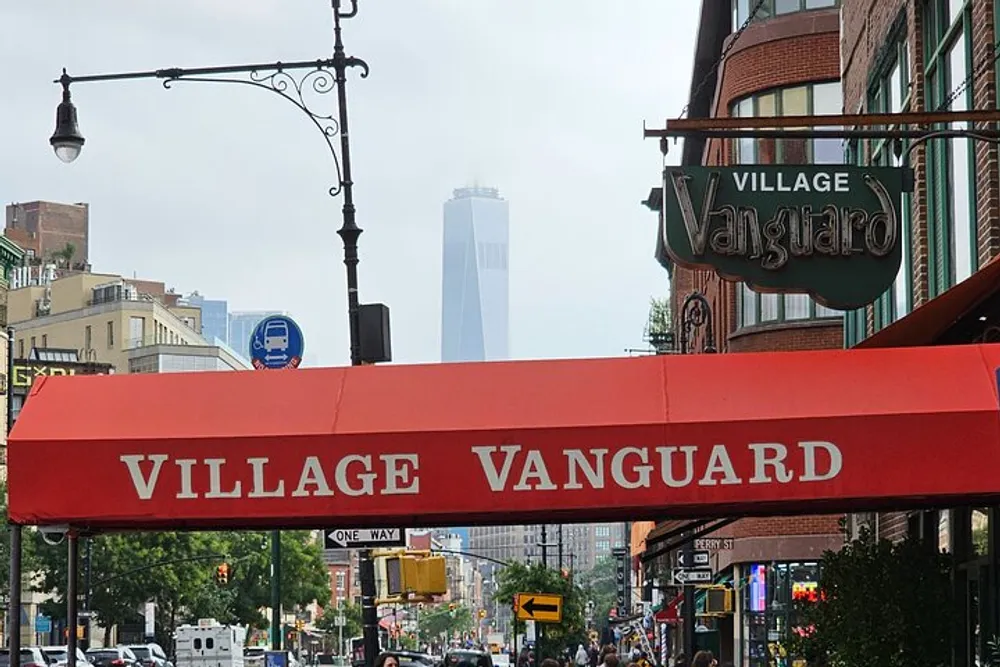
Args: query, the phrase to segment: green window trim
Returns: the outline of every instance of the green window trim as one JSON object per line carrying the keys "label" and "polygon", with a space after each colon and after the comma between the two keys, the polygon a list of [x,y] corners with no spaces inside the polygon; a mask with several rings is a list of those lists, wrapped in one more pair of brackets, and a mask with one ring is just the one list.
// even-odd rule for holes
{"label": "green window trim", "polygon": [[[962,244],[962,231],[967,234],[968,271],[970,275],[978,269],[976,200],[974,184],[976,177],[975,153],[970,139],[933,140],[927,143],[928,224],[929,296],[933,299],[967,276],[956,273],[961,268],[956,258]],[[966,0],[953,18],[949,16],[950,0],[924,0],[925,102],[929,110],[942,109],[952,93],[965,81],[952,81],[949,56],[958,41],[962,41],[963,71],[965,77],[973,71],[972,56],[971,1]],[[959,188],[965,186],[968,230],[960,230],[953,223],[962,216],[953,214],[955,206],[962,206]],[[953,182],[956,150],[965,155],[967,183],[959,185]],[[972,87],[968,85],[961,95],[949,104],[953,108],[960,99],[966,109],[972,108]],[[947,129],[945,125],[939,125],[934,129]]]}
{"label": "green window trim", "polygon": [[[753,23],[769,20],[776,17],[799,12],[833,8],[841,6],[841,0],[764,0],[753,19]],[[758,0],[732,0],[733,30],[737,30],[748,18],[751,10],[756,4]]]}

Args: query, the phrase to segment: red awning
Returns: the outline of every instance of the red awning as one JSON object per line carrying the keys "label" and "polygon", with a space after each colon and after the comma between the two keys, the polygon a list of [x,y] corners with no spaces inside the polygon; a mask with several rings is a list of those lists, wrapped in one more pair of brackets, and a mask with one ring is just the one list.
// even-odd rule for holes
{"label": "red awning", "polygon": [[920,306],[912,312],[859,343],[854,348],[877,348],[919,346],[931,345],[961,318],[1000,289],[1000,257],[993,259],[981,269],[959,284]]}
{"label": "red awning", "polygon": [[679,620],[678,606],[683,602],[684,594],[680,593],[667,603],[654,616],[655,621],[666,623],[677,623]]}
{"label": "red awning", "polygon": [[1000,468],[1000,409],[996,393],[1000,345],[406,366],[45,378],[35,383],[8,445],[10,519],[23,524],[71,524],[98,528],[173,527],[250,528],[279,527],[410,527],[472,523],[514,524],[558,520],[622,520],[879,509],[1000,498],[1000,477],[983,472]]}

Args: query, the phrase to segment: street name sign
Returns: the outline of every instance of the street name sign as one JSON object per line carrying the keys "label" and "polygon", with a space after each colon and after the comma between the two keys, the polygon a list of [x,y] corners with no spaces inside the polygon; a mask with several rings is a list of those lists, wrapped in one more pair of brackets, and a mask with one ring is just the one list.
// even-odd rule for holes
{"label": "street name sign", "polygon": [[519,593],[515,596],[515,607],[518,620],[548,623],[561,623],[562,617],[563,597],[557,594]]}
{"label": "street name sign", "polygon": [[697,550],[715,551],[722,550],[733,550],[733,538],[699,538],[694,541],[694,548]]}
{"label": "street name sign", "polygon": [[359,549],[398,546],[406,546],[406,529],[393,528],[389,529],[324,529],[324,545],[326,549]]}
{"label": "street name sign", "polygon": [[695,550],[692,555],[692,562],[690,563],[686,562],[686,552],[682,551],[678,552],[676,561],[678,567],[706,567],[710,565],[710,552],[707,550]]}
{"label": "street name sign", "polygon": [[850,310],[872,302],[895,281],[902,259],[902,245],[909,242],[901,227],[902,193],[913,189],[913,171],[907,168],[830,165],[746,165],[725,167],[669,167],[664,173],[661,237],[666,252],[673,261],[688,268],[713,270],[727,280],[745,282],[753,291],[807,293],[829,308]]}
{"label": "street name sign", "polygon": [[708,583],[712,581],[713,574],[711,569],[705,568],[703,569],[675,569],[673,572],[673,580],[679,584]]}

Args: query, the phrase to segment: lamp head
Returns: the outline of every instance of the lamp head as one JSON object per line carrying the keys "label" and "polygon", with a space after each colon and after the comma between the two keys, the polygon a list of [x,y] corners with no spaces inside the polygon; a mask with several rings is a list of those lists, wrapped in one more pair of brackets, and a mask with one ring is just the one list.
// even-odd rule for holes
{"label": "lamp head", "polygon": [[70,80],[64,69],[63,75],[60,81],[63,86],[63,98],[57,109],[56,129],[49,141],[56,155],[62,162],[69,163],[75,160],[79,155],[85,142],[84,138],[79,131],[77,119],[77,110],[71,100],[69,85]]}

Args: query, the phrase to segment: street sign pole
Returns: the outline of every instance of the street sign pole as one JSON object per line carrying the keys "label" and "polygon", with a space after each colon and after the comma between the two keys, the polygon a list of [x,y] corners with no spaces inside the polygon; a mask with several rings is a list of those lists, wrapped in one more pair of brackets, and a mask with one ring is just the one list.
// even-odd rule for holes
{"label": "street sign pole", "polygon": [[[276,370],[297,368],[301,362],[304,352],[304,338],[298,325],[289,317],[282,315],[268,316],[259,322],[252,333],[249,343],[250,359],[255,370]],[[271,607],[270,642],[272,650],[280,651],[283,643],[281,617],[281,532],[275,529],[271,534]]]}
{"label": "street sign pole", "polygon": [[[684,593],[683,602],[683,647],[685,660],[690,664],[695,652],[695,586],[684,581],[683,588]],[[689,564],[694,562],[694,532],[688,531],[685,535],[686,541],[683,548],[684,562]]]}

